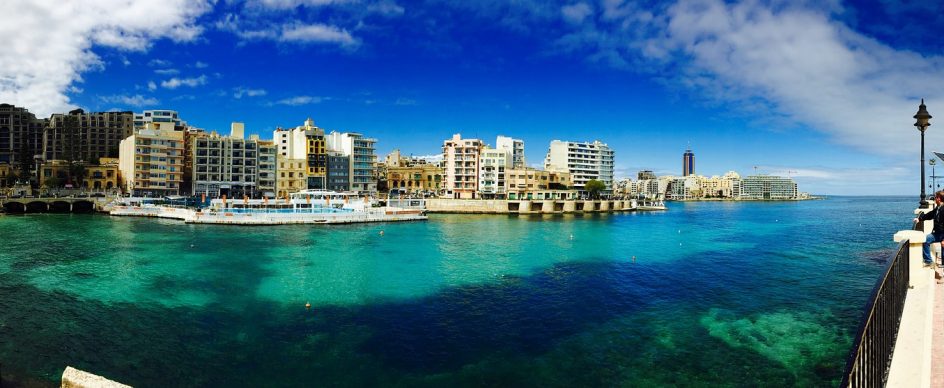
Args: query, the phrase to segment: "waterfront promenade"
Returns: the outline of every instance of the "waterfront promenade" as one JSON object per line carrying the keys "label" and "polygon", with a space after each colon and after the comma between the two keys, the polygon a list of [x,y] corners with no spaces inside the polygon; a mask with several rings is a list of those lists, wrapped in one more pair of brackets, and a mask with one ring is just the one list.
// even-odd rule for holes
{"label": "waterfront promenade", "polygon": [[931,359],[931,387],[938,388],[944,388],[944,282],[937,281],[934,285],[934,301],[933,324],[932,352]]}
{"label": "waterfront promenade", "polygon": [[[853,352],[856,361],[849,386],[855,387],[876,384],[891,387],[944,387],[944,274],[939,265],[932,268],[923,265],[922,248],[926,232],[933,228],[933,220],[927,220],[916,226],[916,230],[903,230],[895,234],[894,241],[903,243],[897,255],[891,259],[887,272],[880,279],[864,319],[866,323],[856,341],[862,341]],[[941,262],[941,246],[935,246],[931,249],[937,263]],[[930,209],[916,209],[915,214],[925,212]]]}

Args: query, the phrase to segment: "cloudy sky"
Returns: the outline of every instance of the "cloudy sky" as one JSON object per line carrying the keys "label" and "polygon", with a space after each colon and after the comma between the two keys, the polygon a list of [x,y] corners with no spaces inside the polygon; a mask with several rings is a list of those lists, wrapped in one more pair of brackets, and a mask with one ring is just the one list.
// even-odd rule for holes
{"label": "cloudy sky", "polygon": [[651,169],[660,174],[680,174],[682,153],[689,145],[696,154],[696,172],[704,175],[760,172],[794,176],[803,191],[825,194],[918,194],[919,138],[912,118],[922,97],[935,117],[927,134],[928,151],[944,151],[944,8],[939,1],[746,1],[682,0],[669,2],[485,0],[472,1],[336,0],[264,0],[230,1],[168,0],[88,0],[84,1],[8,0],[0,19],[0,35],[6,38],[0,54],[0,101],[26,107],[41,117],[79,107],[92,111],[174,109],[193,126],[226,132],[231,121],[245,121],[247,131],[269,138],[274,127],[299,125],[308,117],[327,130],[361,132],[379,139],[379,154],[398,148],[407,155],[440,153],[441,141],[456,132],[492,143],[499,133],[525,139],[528,163],[540,165],[550,139],[605,141],[617,151],[617,177],[635,176],[638,169]]}

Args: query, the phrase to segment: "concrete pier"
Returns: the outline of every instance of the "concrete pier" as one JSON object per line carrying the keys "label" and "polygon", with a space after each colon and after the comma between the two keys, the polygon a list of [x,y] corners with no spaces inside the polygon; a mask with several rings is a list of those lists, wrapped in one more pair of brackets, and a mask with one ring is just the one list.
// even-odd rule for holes
{"label": "concrete pier", "polygon": [[426,199],[427,211],[431,213],[457,213],[480,214],[555,214],[578,213],[599,213],[633,211],[637,210],[632,200],[510,200],[446,199]]}

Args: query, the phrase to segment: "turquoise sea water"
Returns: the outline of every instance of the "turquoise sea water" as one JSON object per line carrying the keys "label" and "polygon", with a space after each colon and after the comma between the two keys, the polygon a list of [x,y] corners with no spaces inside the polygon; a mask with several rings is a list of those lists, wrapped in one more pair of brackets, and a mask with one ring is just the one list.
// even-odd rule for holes
{"label": "turquoise sea water", "polygon": [[829,386],[837,383],[870,290],[896,247],[891,234],[909,227],[914,198],[837,198],[820,201],[751,203],[716,202],[670,203],[668,212],[573,216],[432,215],[427,222],[325,226],[245,227],[183,224],[175,221],[84,215],[0,216],[0,359],[4,382],[54,386],[66,364],[136,386]]}

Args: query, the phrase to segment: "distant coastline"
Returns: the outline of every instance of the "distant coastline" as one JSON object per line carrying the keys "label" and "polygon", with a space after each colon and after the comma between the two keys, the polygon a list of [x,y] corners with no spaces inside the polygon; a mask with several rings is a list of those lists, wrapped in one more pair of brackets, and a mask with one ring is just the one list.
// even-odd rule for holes
{"label": "distant coastline", "polygon": [[704,198],[682,199],[667,199],[666,202],[714,202],[718,201],[727,202],[789,202],[813,200],[824,200],[829,198],[826,196],[808,196],[810,197],[783,199],[752,199],[730,198]]}

